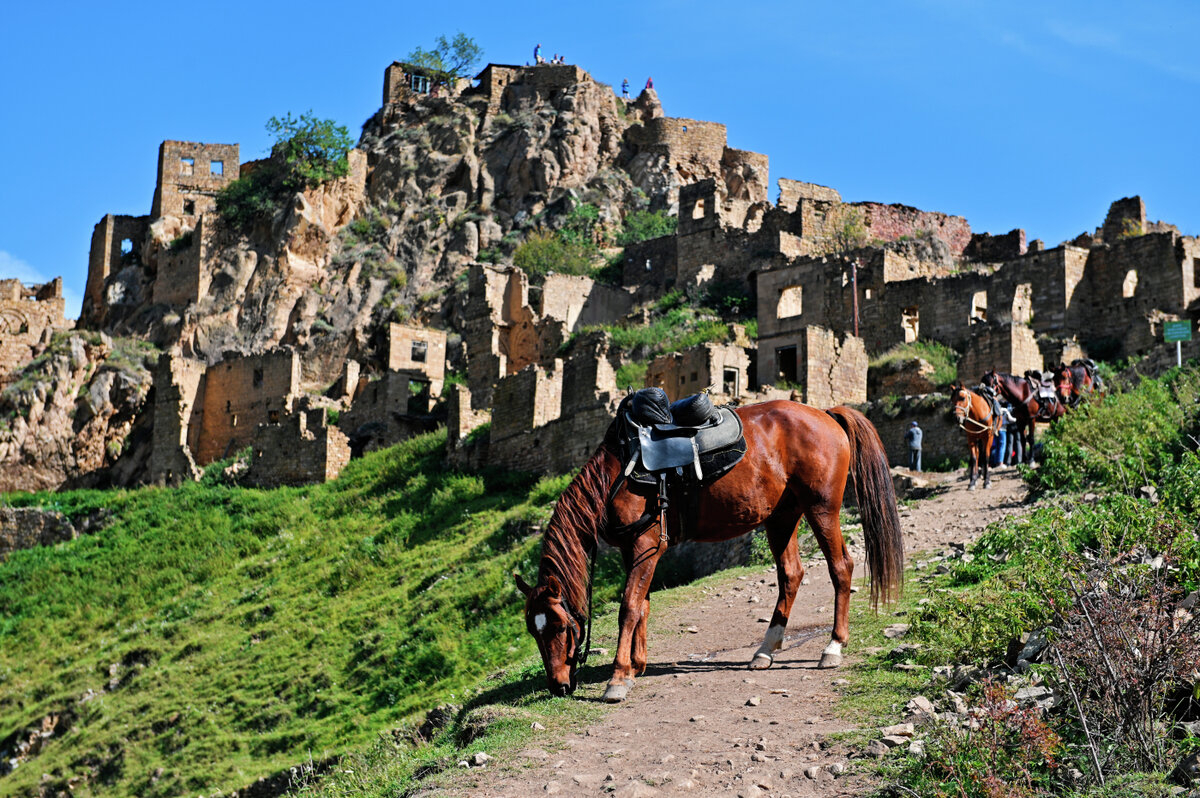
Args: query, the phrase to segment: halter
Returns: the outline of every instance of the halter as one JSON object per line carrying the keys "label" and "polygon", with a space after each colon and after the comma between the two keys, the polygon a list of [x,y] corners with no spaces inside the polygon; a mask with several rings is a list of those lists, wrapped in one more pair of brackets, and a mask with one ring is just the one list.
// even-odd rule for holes
{"label": "halter", "polygon": [[964,403],[962,407],[955,401],[953,413],[958,420],[958,426],[965,432],[970,434],[972,430],[968,430],[966,424],[973,424],[978,428],[975,432],[993,431],[993,425],[992,421],[995,414],[990,403],[988,403],[988,415],[985,423],[969,417],[972,391],[964,387],[960,389],[963,395]]}

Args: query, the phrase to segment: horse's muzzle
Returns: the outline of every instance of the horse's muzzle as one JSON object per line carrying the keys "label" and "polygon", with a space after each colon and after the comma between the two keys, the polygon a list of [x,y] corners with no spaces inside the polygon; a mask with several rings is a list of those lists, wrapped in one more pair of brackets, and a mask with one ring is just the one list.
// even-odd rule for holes
{"label": "horse's muzzle", "polygon": [[549,690],[551,694],[557,697],[563,697],[572,694],[575,689],[575,683],[551,683],[549,686]]}

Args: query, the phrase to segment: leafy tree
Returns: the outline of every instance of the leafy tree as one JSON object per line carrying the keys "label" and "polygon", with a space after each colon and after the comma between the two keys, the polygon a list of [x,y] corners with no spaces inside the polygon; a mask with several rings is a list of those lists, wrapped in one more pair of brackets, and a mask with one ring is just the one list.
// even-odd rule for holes
{"label": "leafy tree", "polygon": [[276,142],[272,148],[272,160],[281,160],[284,168],[283,182],[288,189],[295,190],[318,185],[329,180],[345,176],[349,172],[347,154],[353,143],[347,128],[329,119],[318,119],[310,111],[295,119],[290,112],[284,117],[272,117],[266,124],[267,131],[275,136]]}
{"label": "leafy tree", "polygon": [[270,218],[293,193],[347,175],[349,170],[347,154],[353,143],[346,127],[336,124],[333,120],[316,118],[310,111],[295,118],[290,112],[284,117],[272,117],[265,126],[275,138],[270,157],[248,174],[230,183],[216,197],[216,208],[223,218],[235,227],[244,229],[257,221]]}
{"label": "leafy tree", "polygon": [[420,47],[415,48],[406,58],[407,63],[424,68],[430,72],[433,83],[441,85],[450,85],[457,78],[470,76],[482,58],[483,50],[472,38],[459,31],[449,42],[444,35],[437,38],[435,47],[431,50],[426,50]]}
{"label": "leafy tree", "polygon": [[667,215],[663,210],[652,212],[641,210],[635,210],[627,215],[624,221],[624,229],[617,237],[617,243],[624,246],[655,238],[673,234],[677,228],[677,217]]}

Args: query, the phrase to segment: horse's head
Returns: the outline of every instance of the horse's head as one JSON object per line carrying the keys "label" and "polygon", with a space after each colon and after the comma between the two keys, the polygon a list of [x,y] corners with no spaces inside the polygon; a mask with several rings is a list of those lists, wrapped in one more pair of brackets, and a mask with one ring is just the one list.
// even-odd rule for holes
{"label": "horse's head", "polygon": [[516,574],[517,585],[526,598],[525,617],[528,631],[534,637],[542,657],[550,692],[558,697],[573,693],[576,687],[576,672],[583,642],[583,619],[569,606],[561,585],[554,575],[549,576],[545,584],[532,587]]}
{"label": "horse's head", "polygon": [[991,369],[983,374],[981,381],[982,384],[993,390],[998,390],[998,381],[995,369]]}
{"label": "horse's head", "polygon": [[971,398],[970,392],[962,385],[956,382],[950,385],[950,398],[953,409],[952,411],[953,415],[958,422],[960,426],[964,423],[970,412]]}
{"label": "horse's head", "polygon": [[1071,367],[1061,362],[1060,365],[1054,369],[1054,377],[1053,379],[1056,391],[1061,401],[1069,404],[1073,403],[1078,393]]}

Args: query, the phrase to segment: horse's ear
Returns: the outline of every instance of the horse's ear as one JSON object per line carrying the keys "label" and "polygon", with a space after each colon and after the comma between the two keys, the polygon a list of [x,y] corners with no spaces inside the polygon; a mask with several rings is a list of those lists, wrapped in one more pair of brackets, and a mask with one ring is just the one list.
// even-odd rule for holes
{"label": "horse's ear", "polygon": [[516,582],[518,588],[527,598],[531,593],[534,588],[527,584],[520,574],[514,572],[513,576]]}
{"label": "horse's ear", "polygon": [[563,592],[561,584],[557,578],[553,575],[547,577],[547,589],[550,594],[554,596],[562,596]]}

